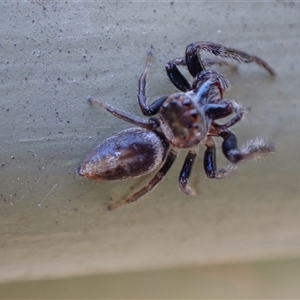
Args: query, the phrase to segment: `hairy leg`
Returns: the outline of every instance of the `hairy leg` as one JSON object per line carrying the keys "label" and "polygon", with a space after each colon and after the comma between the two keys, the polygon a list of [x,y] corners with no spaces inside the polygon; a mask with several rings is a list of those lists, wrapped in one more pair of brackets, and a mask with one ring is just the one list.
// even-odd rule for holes
{"label": "hairy leg", "polygon": [[257,139],[247,141],[245,145],[240,148],[238,147],[237,140],[236,136],[229,130],[225,130],[219,133],[219,134],[224,140],[222,144],[222,149],[225,156],[229,161],[236,164],[242,162],[259,158],[267,155],[274,152],[275,148],[273,143],[269,141],[265,140],[261,138],[255,138]]}
{"label": "hairy leg", "polygon": [[[186,57],[188,56],[191,57],[190,61],[193,62],[196,56],[200,56],[199,51],[202,50],[214,55],[219,56],[225,58],[229,58],[234,60],[240,63],[252,63],[252,62],[257,64],[261,67],[267,70],[267,71],[271,76],[275,76],[276,74],[272,67],[266,62],[262,59],[257,56],[251,55],[245,52],[241,51],[237,49],[226,47],[220,44],[204,41],[193,43],[187,46],[186,51]],[[194,78],[198,72],[199,68],[189,64],[188,60],[186,59],[186,62],[189,70]]]}
{"label": "hairy leg", "polygon": [[229,68],[233,71],[236,71],[237,69],[237,65],[228,61],[224,59],[214,58],[202,58],[202,62],[205,67],[210,67],[214,65],[221,66],[219,67],[225,66]]}
{"label": "hairy leg", "polygon": [[146,81],[152,59],[153,56],[151,51],[150,50],[147,54],[147,60],[146,65],[142,74],[139,79],[138,92],[138,100],[142,113],[146,116],[152,116],[158,113],[159,110],[163,103],[167,100],[168,96],[164,96],[157,99],[150,105],[147,104],[146,87]]}
{"label": "hairy leg", "polygon": [[145,120],[139,117],[126,112],[117,108],[115,108],[109,104],[103,102],[92,97],[93,96],[88,96],[87,100],[91,103],[96,103],[99,105],[114,116],[125,121],[140,127],[152,130],[158,127],[159,125],[159,121],[154,118],[151,118],[147,120]]}
{"label": "hairy leg", "polygon": [[151,180],[148,184],[148,185],[144,187],[140,190],[131,196],[129,198],[120,200],[120,201],[113,204],[108,207],[109,210],[113,210],[124,204],[127,204],[136,201],[147,193],[154,189],[157,185],[163,178],[169,170],[173,164],[177,157],[178,153],[178,151],[174,149],[171,149],[162,167],[161,168]]}

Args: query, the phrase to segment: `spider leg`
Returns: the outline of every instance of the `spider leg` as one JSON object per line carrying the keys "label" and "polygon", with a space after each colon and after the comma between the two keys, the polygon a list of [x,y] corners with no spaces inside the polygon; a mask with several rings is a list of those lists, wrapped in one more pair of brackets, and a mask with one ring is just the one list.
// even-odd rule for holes
{"label": "spider leg", "polygon": [[[223,97],[223,91],[225,91],[229,89],[230,88],[230,84],[228,80],[222,75],[216,71],[211,69],[208,70],[205,70],[198,74],[194,77],[192,85],[192,89],[195,90],[205,83],[208,79],[209,80],[215,83],[215,84],[218,88],[221,100]],[[218,95],[214,96],[218,98]],[[220,99],[215,98],[218,100]]]}
{"label": "spider leg", "polygon": [[[196,57],[199,55],[198,61],[201,66],[200,59],[201,61],[199,51],[202,50],[210,53],[211,54],[225,58],[230,58],[240,63],[251,63],[253,62],[257,64],[261,67],[267,70],[271,76],[275,76],[276,74],[272,67],[267,64],[264,60],[258,57],[236,49],[223,46],[223,45],[205,41],[201,41],[199,42],[193,43],[187,46],[186,51],[186,62],[189,70],[192,76],[195,77],[201,68],[197,67],[197,64],[193,65],[196,60]],[[191,63],[187,60],[190,59]]]}
{"label": "spider leg", "polygon": [[196,193],[188,184],[188,180],[190,176],[194,162],[197,156],[198,148],[198,147],[194,148],[189,150],[184,162],[183,166],[180,173],[179,180],[179,186],[181,191],[185,194],[190,196],[194,196],[197,194]]}
{"label": "spider leg", "polygon": [[202,62],[205,68],[206,67],[210,67],[214,65],[221,66],[219,67],[225,66],[229,67],[232,71],[236,71],[237,69],[237,65],[228,61],[220,59],[212,58],[202,58]]}
{"label": "spider leg", "polygon": [[114,107],[108,104],[96,99],[91,96],[88,96],[87,100],[92,103],[96,103],[99,105],[114,116],[118,118],[138,126],[144,128],[151,130],[152,130],[156,129],[159,125],[159,121],[155,118],[151,118],[147,120],[145,120],[137,116],[128,113],[124,111]]}
{"label": "spider leg", "polygon": [[139,79],[138,97],[138,101],[142,112],[145,116],[152,116],[158,113],[159,110],[163,103],[167,100],[168,96],[164,96],[157,99],[149,106],[147,105],[146,86],[146,80],[150,67],[151,62],[153,56],[151,51],[150,50],[147,54],[147,60],[146,65],[142,74]]}
{"label": "spider leg", "polygon": [[[223,128],[227,128],[232,126],[242,119],[244,112],[244,110],[242,106],[233,100],[222,99],[217,103],[208,103],[203,106],[205,113],[209,118],[213,120],[213,125],[215,127],[219,129],[219,131]],[[237,114],[233,117],[233,118],[224,124],[219,124],[215,122],[214,123],[215,120],[224,118],[232,114],[233,113]]]}
{"label": "spider leg", "polygon": [[188,70],[192,76],[193,77],[195,77],[203,71],[205,70],[205,68],[202,61],[198,55],[198,48],[196,48],[195,49],[194,44],[191,44],[186,47],[185,58],[186,63]]}
{"label": "spider leg", "polygon": [[166,71],[167,74],[170,80],[176,88],[184,92],[190,91],[191,89],[191,85],[179,70],[177,67],[179,65],[186,66],[186,63],[184,58],[177,58],[167,63],[165,67]]}
{"label": "spider leg", "polygon": [[[214,65],[223,66],[227,66],[232,69],[235,70],[237,67],[237,65],[227,61],[215,58],[203,58],[202,61],[203,66],[205,67],[209,67]],[[183,66],[187,66],[187,64],[184,57],[180,57],[182,58],[176,58],[169,62],[175,64],[176,66],[180,65]]]}
{"label": "spider leg", "polygon": [[189,63],[191,64],[189,68],[189,72],[192,73],[191,68],[196,68],[197,73],[194,75],[194,79],[192,85],[190,84],[177,67],[179,65],[183,66],[187,66],[186,59],[184,58],[177,58],[167,63],[165,67],[166,68],[166,72],[170,80],[173,84],[176,87],[180,90],[185,92],[196,89],[207,80],[211,79],[219,82],[220,86],[220,94],[222,99],[223,90],[226,90],[230,88],[230,85],[227,79],[226,79],[219,73],[213,70],[205,70],[204,66],[206,62],[210,66],[214,64],[223,65],[227,65],[233,68],[234,65],[228,62],[219,60],[209,59],[203,59],[203,66],[196,63],[196,66],[194,61],[199,62],[198,55],[196,58],[190,59]]}
{"label": "spider leg", "polygon": [[231,162],[236,164],[240,162],[256,159],[267,155],[274,152],[274,145],[272,142],[265,140],[261,138],[255,138],[257,139],[247,141],[243,147],[239,148],[237,144],[237,138],[232,132],[228,130],[222,130],[218,135],[222,137],[224,140],[222,144],[222,150],[226,158]]}
{"label": "spider leg", "polygon": [[[219,128],[219,129],[223,128],[227,128],[231,127],[241,120],[243,117],[245,111],[244,110],[242,106],[233,100],[222,99],[220,102],[221,103],[231,103],[231,110],[232,111],[228,110],[228,114],[223,117],[230,115],[231,113],[235,113],[235,116],[230,120],[224,124],[219,124],[215,122],[212,123],[215,128]],[[215,116],[214,120],[217,119]]]}
{"label": "spider leg", "polygon": [[178,150],[172,149],[171,149],[162,167],[161,168],[151,180],[148,184],[148,185],[144,187],[140,190],[127,199],[123,199],[113,204],[108,207],[109,210],[113,210],[124,204],[127,204],[133,202],[137,200],[156,187],[159,182],[161,181],[173,164],[176,159],[178,154]]}
{"label": "spider leg", "polygon": [[217,179],[221,179],[229,175],[238,168],[234,165],[230,165],[225,168],[223,168],[219,170],[217,170],[216,159],[216,146],[213,137],[209,136],[207,136],[204,142],[206,147],[206,150],[204,154],[204,158],[203,163],[204,163],[204,167],[207,177]]}

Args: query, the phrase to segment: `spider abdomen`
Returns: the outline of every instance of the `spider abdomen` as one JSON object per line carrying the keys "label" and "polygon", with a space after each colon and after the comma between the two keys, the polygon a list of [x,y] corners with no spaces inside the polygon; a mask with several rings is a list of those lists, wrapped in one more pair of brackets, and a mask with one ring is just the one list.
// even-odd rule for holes
{"label": "spider abdomen", "polygon": [[160,165],[165,158],[168,148],[168,142],[157,132],[139,128],[129,128],[131,129],[124,130],[109,138],[94,148],[82,162],[77,171],[79,175],[96,180],[121,180],[140,176],[149,173],[159,165]]}

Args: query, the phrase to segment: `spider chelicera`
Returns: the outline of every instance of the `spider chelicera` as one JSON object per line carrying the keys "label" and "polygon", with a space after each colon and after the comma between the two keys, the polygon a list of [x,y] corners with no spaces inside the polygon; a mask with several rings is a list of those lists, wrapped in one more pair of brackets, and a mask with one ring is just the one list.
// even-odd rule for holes
{"label": "spider chelicera", "polygon": [[[237,167],[237,163],[266,155],[274,151],[274,147],[272,143],[262,139],[249,140],[242,148],[238,147],[236,137],[228,128],[240,121],[244,112],[242,106],[232,100],[222,99],[223,91],[229,87],[228,81],[220,74],[212,70],[205,70],[197,52],[200,48],[196,47],[192,53],[186,52],[186,58],[175,59],[166,65],[167,73],[170,79],[177,88],[184,91],[156,99],[149,106],[146,94],[146,80],[152,58],[152,52],[148,53],[146,66],[139,80],[138,101],[143,114],[151,117],[147,120],[125,112],[90,96],[87,101],[98,104],[114,116],[137,126],[136,127],[124,130],[107,139],[91,151],[81,163],[77,170],[79,175],[96,180],[122,180],[144,175],[162,166],[147,185],[129,197],[122,199],[107,208],[114,209],[124,204],[134,202],[153,189],[163,178],[174,162],[180,149],[189,149],[179,176],[179,186],[181,191],[187,195],[196,195],[195,191],[189,186],[188,182],[200,143],[203,142],[206,147],[203,161],[206,174],[210,178],[220,179],[232,173]],[[225,168],[218,170],[216,166],[216,148],[213,136],[223,137],[222,150],[225,156],[232,164]],[[186,65],[194,79],[191,86],[175,66]],[[256,62],[263,66],[274,76],[274,71],[260,59],[256,58]],[[221,125],[214,121],[235,114],[232,119]],[[252,59],[254,57],[236,50],[235,53],[246,55]],[[203,60],[204,64],[213,64],[217,62]],[[220,60],[219,64],[223,64]]]}

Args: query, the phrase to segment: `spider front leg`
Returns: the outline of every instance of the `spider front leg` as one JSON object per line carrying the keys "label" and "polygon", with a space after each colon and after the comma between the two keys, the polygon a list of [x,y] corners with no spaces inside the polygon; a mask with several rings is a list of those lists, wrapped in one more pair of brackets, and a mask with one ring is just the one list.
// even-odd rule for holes
{"label": "spider front leg", "polygon": [[226,66],[232,70],[230,71],[236,71],[237,69],[237,65],[228,61],[222,59],[212,58],[201,58],[202,62],[205,67],[210,67],[214,65],[216,65],[220,67],[225,66]]}
{"label": "spider front leg", "polygon": [[[214,127],[219,129],[220,130],[223,128],[227,128],[231,127],[241,120],[243,117],[245,111],[244,110],[242,106],[233,100],[222,99],[219,103],[226,103],[231,104],[230,109],[227,110],[227,115],[228,117],[231,113],[235,113],[235,116],[227,122],[224,124],[219,124],[214,121],[212,123]],[[214,120],[216,120],[216,114],[214,117]]]}
{"label": "spider front leg", "polygon": [[[203,108],[205,112],[206,115],[212,120],[213,120],[212,125],[220,130],[223,128],[227,128],[232,126],[242,119],[244,112],[244,111],[243,107],[234,101],[232,100],[223,99],[218,101],[218,103],[211,103],[205,104]],[[235,116],[230,120],[224,124],[219,124],[215,122],[215,120],[224,118],[232,114],[233,113],[235,113]]]}
{"label": "spider front leg", "polygon": [[[186,48],[185,59],[184,61],[190,73],[193,77],[195,77],[199,74],[205,70],[205,67],[210,67],[214,65],[223,66],[227,66],[233,70],[236,70],[236,65],[229,62],[225,60],[213,58],[204,58],[202,59],[199,54],[199,50],[201,50],[202,43],[207,43],[205,42],[199,42],[200,45],[198,47],[197,43],[188,45]],[[205,49],[203,48],[203,50],[207,50]],[[196,44],[197,46],[195,47]]]}
{"label": "spider front leg", "polygon": [[[251,63],[253,62],[257,64],[267,70],[267,71],[271,76],[275,76],[276,74],[272,67],[268,64],[262,59],[258,57],[236,49],[223,46],[223,45],[205,41],[201,41],[199,42],[193,43],[187,46],[186,51],[186,56],[185,58],[188,69],[192,76],[195,77],[198,73],[202,71],[203,67],[203,63],[201,61],[200,54],[200,50],[206,51],[211,54],[225,58],[229,58],[234,60],[240,63]],[[198,63],[196,62],[198,59]]]}
{"label": "spider front leg", "polygon": [[[232,173],[238,166],[229,166],[226,168],[218,171],[216,165],[216,148],[213,136],[219,136],[223,138],[222,149],[223,153],[228,160],[234,164],[262,157],[274,152],[274,147],[273,143],[266,140],[257,138],[253,140],[248,141],[243,147],[239,148],[238,145],[236,136],[229,130],[227,128],[231,126],[237,122],[242,117],[237,114],[234,118],[223,125],[220,125],[214,122],[213,122],[208,135],[204,143],[207,148],[204,155],[204,166],[206,174],[210,178],[214,178],[219,179],[224,177]],[[225,109],[224,114],[227,113]]]}
{"label": "spider front leg", "polygon": [[163,178],[169,170],[173,164],[176,159],[178,154],[178,150],[172,149],[171,149],[167,156],[166,160],[161,168],[151,180],[148,184],[148,185],[144,187],[140,190],[128,198],[120,200],[120,201],[113,204],[108,207],[109,210],[113,210],[124,204],[127,204],[136,201],[147,193],[154,189],[157,185]]}
{"label": "spider front leg", "polygon": [[237,139],[235,135],[231,131],[227,130],[222,130],[218,135],[222,137],[224,140],[222,144],[222,150],[226,158],[231,162],[236,164],[242,162],[259,158],[267,155],[274,152],[274,145],[272,142],[265,140],[261,138],[255,138],[257,139],[247,141],[243,147],[239,148],[237,143]]}
{"label": "spider front leg", "polygon": [[165,68],[168,76],[170,80],[173,84],[176,87],[180,90],[186,92],[197,89],[204,83],[208,80],[214,81],[219,92],[220,98],[223,98],[223,91],[228,90],[230,86],[229,81],[225,78],[219,73],[213,70],[208,70],[202,69],[194,78],[192,84],[190,84],[177,67],[177,65],[182,65],[186,66],[186,62],[184,58],[179,58],[173,60],[166,64]]}
{"label": "spider front leg", "polygon": [[216,161],[216,148],[213,136],[219,136],[223,138],[222,149],[225,156],[229,161],[235,164],[244,161],[264,156],[275,150],[273,144],[261,139],[257,139],[252,141],[248,141],[246,145],[240,149],[237,144],[237,140],[235,136],[228,128],[240,121],[243,115],[244,111],[241,105],[237,104],[235,101],[223,99],[217,104],[206,104],[205,107],[206,114],[213,120],[219,119],[227,116],[234,112],[235,112],[235,116],[225,124],[221,125],[213,121],[208,135],[204,143],[207,148],[204,155],[204,168],[206,173],[209,178],[213,178],[220,179],[232,173],[238,166],[229,166],[224,169],[217,170]]}
{"label": "spider front leg", "polygon": [[142,113],[146,116],[152,116],[158,113],[163,103],[167,100],[168,96],[163,96],[157,99],[149,106],[147,105],[146,86],[146,81],[147,77],[150,67],[152,59],[153,56],[151,51],[150,50],[147,54],[147,60],[146,65],[142,74],[139,79],[138,92],[138,100]]}
{"label": "spider front leg", "polygon": [[[194,81],[192,86],[179,70],[177,66],[187,66],[186,59],[184,58],[178,58],[174,59],[167,63],[165,67],[167,75],[175,87],[184,92],[191,91],[189,90],[195,89],[200,86],[200,83],[196,85]],[[201,64],[198,58],[199,57],[195,57],[191,60],[196,64],[189,67],[191,68],[194,67],[198,70],[195,76],[193,77],[197,77],[201,76],[203,78],[197,78],[197,84],[199,81],[204,82],[213,76],[217,77],[221,77],[223,78],[218,78],[224,90],[228,89],[229,85],[228,81],[220,74],[215,71],[211,70],[205,70],[205,66],[210,66],[214,64],[217,64],[221,66],[226,65],[231,66],[229,67],[234,68],[233,65],[225,61],[210,59],[203,59]],[[193,62],[189,61],[190,65]],[[207,73],[206,75],[202,73]]]}

